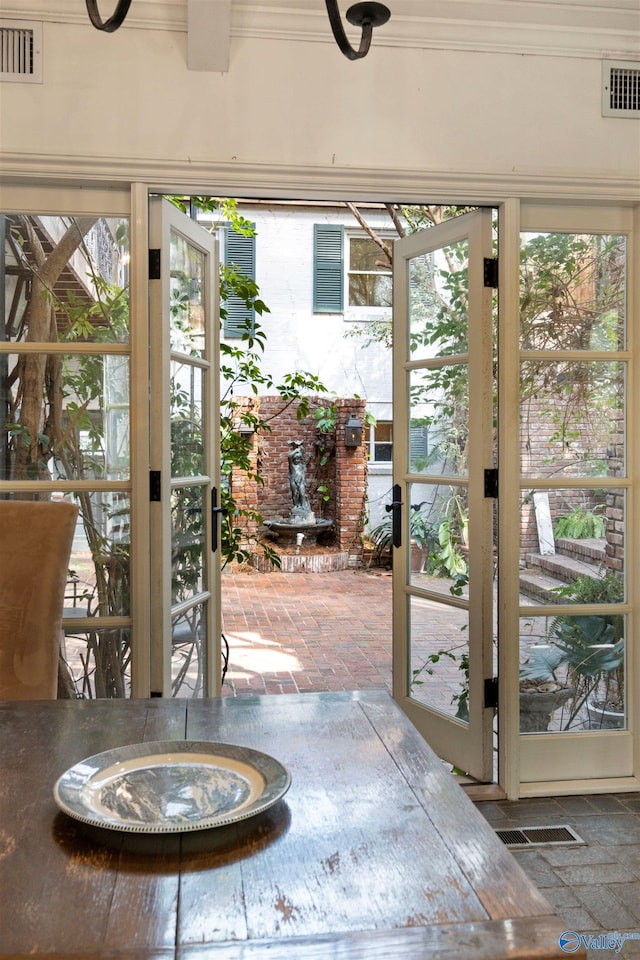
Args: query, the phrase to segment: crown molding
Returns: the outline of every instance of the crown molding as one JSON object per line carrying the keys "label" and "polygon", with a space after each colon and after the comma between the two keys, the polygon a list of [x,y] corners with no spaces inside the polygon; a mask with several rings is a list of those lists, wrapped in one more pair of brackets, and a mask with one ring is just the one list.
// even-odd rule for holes
{"label": "crown molding", "polygon": [[636,178],[577,176],[558,172],[542,174],[529,171],[514,173],[417,169],[357,168],[332,166],[225,163],[176,159],[161,160],[89,156],[0,153],[0,183],[31,184],[120,189],[134,182],[144,183],[151,191],[236,196],[259,195],[261,199],[383,201],[393,198],[403,202],[434,202],[496,204],[508,198],[602,202],[637,206],[640,193],[640,170]]}
{"label": "crown molding", "polygon": [[[625,59],[640,59],[640,5],[637,0],[473,0],[393,0],[391,21],[374,32],[373,47],[390,47],[529,54],[533,55]],[[324,5],[317,0],[232,0],[230,36],[275,40],[334,43]],[[90,25],[82,0],[0,0],[0,17]],[[187,0],[135,0],[122,29],[152,29],[187,32]],[[108,10],[112,10],[113,0],[103,0]]]}

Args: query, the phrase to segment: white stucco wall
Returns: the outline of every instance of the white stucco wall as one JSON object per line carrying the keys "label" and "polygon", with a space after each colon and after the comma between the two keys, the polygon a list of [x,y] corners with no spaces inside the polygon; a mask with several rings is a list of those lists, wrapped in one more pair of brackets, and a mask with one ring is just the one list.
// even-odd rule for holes
{"label": "white stucco wall", "polygon": [[[343,224],[346,231],[362,236],[362,231],[347,208],[319,207],[243,206],[242,215],[256,224],[256,278],[261,296],[271,311],[257,319],[267,335],[265,367],[278,380],[295,368],[317,375],[332,393],[339,396],[358,395],[365,398],[376,417],[389,419],[392,394],[390,351],[381,345],[364,346],[363,340],[345,336],[360,319],[390,317],[391,309],[366,311],[345,307],[345,313],[313,313],[313,224]],[[393,229],[389,217],[374,214],[367,216],[372,226]]]}

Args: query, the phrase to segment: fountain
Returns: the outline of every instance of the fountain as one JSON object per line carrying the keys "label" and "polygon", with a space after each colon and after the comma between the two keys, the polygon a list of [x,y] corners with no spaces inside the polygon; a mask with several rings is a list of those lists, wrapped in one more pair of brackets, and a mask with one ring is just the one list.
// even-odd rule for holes
{"label": "fountain", "polygon": [[317,518],[312,510],[306,491],[306,455],[302,441],[289,440],[288,465],[289,483],[292,500],[292,506],[288,518],[281,518],[265,520],[264,525],[274,534],[295,539],[298,554],[304,537],[314,540],[320,534],[330,529],[333,524],[333,519]]}

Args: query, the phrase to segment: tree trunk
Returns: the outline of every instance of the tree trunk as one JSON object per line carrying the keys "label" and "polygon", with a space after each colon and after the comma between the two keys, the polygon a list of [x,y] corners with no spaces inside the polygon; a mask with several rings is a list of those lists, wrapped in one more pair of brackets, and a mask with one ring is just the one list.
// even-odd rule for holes
{"label": "tree trunk", "polygon": [[[42,479],[47,477],[48,444],[44,436],[45,402],[50,401],[49,419],[55,422],[61,412],[52,410],[57,400],[55,392],[48,398],[47,383],[48,354],[22,354],[18,361],[17,373],[20,380],[18,394],[19,414],[17,422],[18,432],[13,480]],[[88,232],[97,221],[97,217],[81,217],[74,220],[48,256],[41,243],[31,219],[25,216],[21,221],[31,256],[32,281],[28,312],[26,342],[57,342],[57,333],[53,290],[65,266]]]}

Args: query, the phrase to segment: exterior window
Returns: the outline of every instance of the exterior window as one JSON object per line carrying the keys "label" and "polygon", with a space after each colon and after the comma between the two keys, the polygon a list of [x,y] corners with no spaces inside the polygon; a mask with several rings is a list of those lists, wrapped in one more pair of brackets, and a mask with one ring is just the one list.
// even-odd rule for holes
{"label": "exterior window", "polygon": [[392,462],[392,422],[388,421],[378,421],[375,426],[371,425],[370,442],[370,450],[372,462]]}
{"label": "exterior window", "polygon": [[381,249],[371,238],[351,236],[349,240],[348,295],[349,306],[362,307],[392,307],[392,282],[391,269],[386,263]]}
{"label": "exterior window", "polygon": [[313,309],[315,313],[342,313],[348,310],[350,314],[347,319],[373,319],[381,316],[367,316],[366,310],[382,308],[389,312],[392,305],[392,273],[378,245],[367,235],[346,233],[344,226],[336,224],[315,224],[313,246]]}

